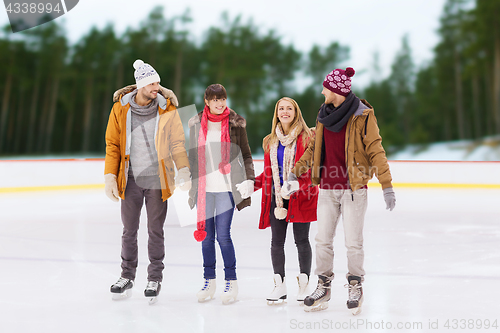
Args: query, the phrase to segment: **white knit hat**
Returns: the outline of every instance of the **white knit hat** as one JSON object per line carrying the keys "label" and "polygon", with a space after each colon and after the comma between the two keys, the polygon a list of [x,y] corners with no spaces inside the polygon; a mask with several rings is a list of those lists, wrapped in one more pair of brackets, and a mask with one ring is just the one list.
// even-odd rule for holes
{"label": "white knit hat", "polygon": [[146,63],[139,59],[134,62],[133,66],[135,69],[134,76],[136,81],[137,89],[142,88],[152,83],[160,82],[160,78],[158,74],[154,68],[150,65]]}

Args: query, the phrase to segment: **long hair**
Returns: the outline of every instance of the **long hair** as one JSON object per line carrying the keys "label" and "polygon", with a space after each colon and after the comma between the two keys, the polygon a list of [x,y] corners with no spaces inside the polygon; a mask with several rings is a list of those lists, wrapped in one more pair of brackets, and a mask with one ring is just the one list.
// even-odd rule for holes
{"label": "long hair", "polygon": [[281,101],[287,101],[291,103],[295,109],[295,117],[290,125],[290,129],[292,129],[296,126],[301,126],[302,128],[303,144],[305,148],[308,141],[304,139],[311,137],[313,133],[306,123],[303,118],[302,113],[298,104],[294,99],[287,97],[283,97],[278,100],[275,106],[271,132],[265,139],[263,143],[263,148],[265,152],[268,152],[270,148],[270,145],[277,142],[278,138],[276,134],[276,127],[281,125],[278,116],[278,106]]}

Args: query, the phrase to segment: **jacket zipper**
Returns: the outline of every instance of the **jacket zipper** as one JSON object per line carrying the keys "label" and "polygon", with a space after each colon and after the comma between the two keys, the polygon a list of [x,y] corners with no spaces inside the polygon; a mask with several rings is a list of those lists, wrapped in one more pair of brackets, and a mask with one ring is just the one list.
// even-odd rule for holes
{"label": "jacket zipper", "polygon": [[347,144],[346,157],[346,167],[348,172],[347,175],[348,180],[350,188],[351,188],[351,198],[353,202],[354,200],[353,192],[352,190],[352,186],[350,182],[349,176],[348,165],[348,159],[349,145],[351,134],[350,132],[352,127],[352,124],[358,116],[355,116],[349,125],[348,140]]}

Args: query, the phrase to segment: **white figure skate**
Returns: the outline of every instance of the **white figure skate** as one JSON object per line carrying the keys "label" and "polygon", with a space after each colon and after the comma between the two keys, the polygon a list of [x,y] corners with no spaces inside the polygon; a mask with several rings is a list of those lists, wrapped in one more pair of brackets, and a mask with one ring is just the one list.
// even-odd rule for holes
{"label": "white figure skate", "polygon": [[308,296],[309,292],[308,288],[309,284],[309,278],[306,273],[301,273],[297,278],[299,289],[297,296],[297,301],[300,302],[300,306],[301,305],[305,304],[303,303],[304,299]]}
{"label": "white figure skate", "polygon": [[205,279],[204,284],[204,285],[201,290],[197,293],[198,302],[204,302],[213,299],[216,289],[216,279]]}
{"label": "white figure skate", "polygon": [[222,303],[226,305],[235,302],[238,294],[238,289],[237,280],[226,280],[225,283],[225,287],[222,295],[221,296]]}
{"label": "white figure skate", "polygon": [[280,274],[274,274],[274,283],[275,285],[273,290],[269,296],[267,298],[267,304],[269,305],[280,304],[284,303],[287,297],[286,279],[287,278],[283,277],[283,281]]}

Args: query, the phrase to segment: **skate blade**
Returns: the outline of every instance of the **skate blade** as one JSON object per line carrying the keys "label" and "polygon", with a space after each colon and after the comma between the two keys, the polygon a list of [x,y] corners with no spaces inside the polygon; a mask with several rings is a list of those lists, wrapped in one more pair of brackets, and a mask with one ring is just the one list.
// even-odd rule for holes
{"label": "skate blade", "polygon": [[129,289],[122,293],[112,293],[112,300],[117,301],[127,299],[131,297],[132,295],[132,291],[133,290]]}
{"label": "skate blade", "polygon": [[209,302],[210,301],[214,299],[214,297],[213,296],[209,296],[205,298],[198,298],[198,302],[201,303]]}
{"label": "skate blade", "polygon": [[235,303],[237,300],[234,298],[233,297],[226,299],[222,299],[222,303],[223,305],[227,305]]}
{"label": "skate blade", "polygon": [[267,304],[270,305],[280,305],[284,303],[285,303],[286,299],[287,299],[287,295],[283,295],[278,299],[267,299]]}
{"label": "skate blade", "polygon": [[304,305],[304,301],[307,296],[303,296],[305,297],[299,297],[297,298],[297,302],[302,303],[298,305]]}
{"label": "skate blade", "polygon": [[324,302],[317,305],[308,306],[304,306],[304,311],[307,312],[314,312],[323,310],[327,309],[329,305],[328,302]]}
{"label": "skate blade", "polygon": [[155,297],[148,297],[148,304],[151,305],[152,305],[158,302],[158,298],[157,296]]}
{"label": "skate blade", "polygon": [[361,299],[360,299],[357,307],[349,308],[349,309],[353,315],[358,315],[361,311],[361,309],[363,302],[364,299],[362,295]]}
{"label": "skate blade", "polygon": [[357,314],[361,313],[361,307],[356,307],[358,308],[354,308],[350,309],[353,316],[354,315],[359,315]]}
{"label": "skate blade", "polygon": [[270,306],[277,305],[283,305],[287,302],[286,301],[285,299],[280,299],[278,300],[267,300],[267,304]]}

